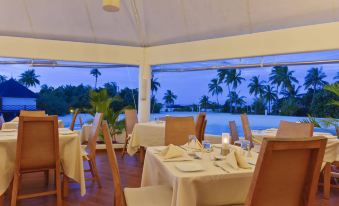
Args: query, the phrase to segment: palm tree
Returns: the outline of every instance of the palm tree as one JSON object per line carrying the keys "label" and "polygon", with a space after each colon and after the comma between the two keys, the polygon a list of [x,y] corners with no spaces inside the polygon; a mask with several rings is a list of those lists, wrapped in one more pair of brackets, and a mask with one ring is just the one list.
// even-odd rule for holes
{"label": "palm tree", "polygon": [[0,75],[0,83],[2,83],[6,81],[7,80],[7,76],[3,75]]}
{"label": "palm tree", "polygon": [[160,81],[159,83],[158,78],[154,78],[154,76],[152,76],[151,81],[151,87],[152,97],[155,91],[156,93],[161,86]]}
{"label": "palm tree", "polygon": [[304,82],[305,89],[313,88],[313,97],[317,89],[329,83],[323,80],[327,77],[325,73],[322,70],[322,68],[318,69],[319,68],[312,68],[310,69],[309,69],[307,74],[305,78],[305,84]]}
{"label": "palm tree", "polygon": [[219,105],[218,95],[222,93],[223,91],[222,87],[220,86],[221,82],[216,78],[214,78],[214,80],[213,78],[209,84],[208,83],[209,91],[210,92],[212,93],[212,96],[216,95],[217,99],[217,104]]}
{"label": "palm tree", "polygon": [[[238,73],[236,69],[232,69],[228,71],[227,76],[225,82],[228,86],[229,92],[230,94],[230,87],[231,85],[234,92],[239,85],[240,85],[243,80],[246,80],[242,77],[241,76],[241,72],[240,70]],[[230,112],[232,112],[232,107],[233,103],[232,99],[230,99]]]}
{"label": "palm tree", "polygon": [[301,96],[301,94],[299,92],[301,88],[301,86],[296,87],[296,85],[292,84],[294,85],[292,85],[288,88],[286,88],[279,93],[282,94],[284,97],[288,98],[292,97],[293,98],[297,98]]}
{"label": "palm tree", "polygon": [[167,106],[172,105],[173,105],[175,100],[177,99],[177,95],[174,94],[171,90],[167,90],[165,94],[164,95],[163,99],[165,103]]}
{"label": "palm tree", "polygon": [[229,97],[230,102],[231,102],[235,103],[236,111],[238,111],[238,106],[242,106],[246,103],[244,99],[247,98],[243,96],[239,96],[237,92],[233,91],[228,95]]}
{"label": "palm tree", "polygon": [[248,86],[249,90],[250,95],[251,94],[254,94],[255,97],[257,97],[257,95],[262,96],[264,92],[264,87],[266,86],[262,85],[266,82],[265,81],[261,81],[259,80],[259,76],[253,76],[250,80],[250,82]]}
{"label": "palm tree", "polygon": [[99,69],[95,68],[96,69],[92,69],[90,72],[91,75],[95,77],[95,90],[97,87],[97,80],[100,75],[101,75],[101,71],[100,73]]}
{"label": "palm tree", "polygon": [[199,102],[201,107],[205,109],[205,112],[207,108],[210,103],[209,98],[207,95],[203,95],[200,100],[200,102]]}
{"label": "palm tree", "polygon": [[151,100],[154,100],[152,101],[151,102],[152,108],[151,112],[155,111],[154,110],[154,108],[157,103],[156,99],[154,95],[154,93],[158,91],[158,90],[161,86],[160,82],[158,82],[158,78],[154,78],[153,74],[151,80]]}
{"label": "palm tree", "polygon": [[33,69],[29,70],[28,70],[24,72],[20,75],[19,82],[25,86],[28,87],[32,86],[35,87],[35,86],[40,84],[40,81],[37,79],[41,76],[35,74],[35,70]]}
{"label": "palm tree", "polygon": [[270,115],[271,109],[271,102],[276,100],[278,98],[277,91],[273,89],[275,88],[269,85],[266,85],[264,89],[264,91],[263,98],[264,98],[266,102],[268,102],[269,106],[268,104],[268,112]]}
{"label": "palm tree", "polygon": [[298,81],[293,75],[294,71],[289,71],[287,66],[275,66],[271,72],[269,79],[270,82],[277,85],[277,93],[279,90],[280,84],[282,87],[282,89],[292,89],[292,83],[298,83]]}

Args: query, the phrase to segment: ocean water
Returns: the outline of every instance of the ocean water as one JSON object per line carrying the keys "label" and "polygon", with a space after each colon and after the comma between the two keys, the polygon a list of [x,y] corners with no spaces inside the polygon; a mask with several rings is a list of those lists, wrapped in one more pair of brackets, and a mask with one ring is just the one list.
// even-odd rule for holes
{"label": "ocean water", "polygon": [[[243,137],[243,132],[241,124],[240,114],[219,113],[207,112],[207,120],[206,133],[209,134],[221,135],[221,133],[226,132],[230,132],[228,125],[228,122],[233,120],[236,122],[239,135]],[[283,116],[267,115],[248,115],[251,130],[261,130],[271,128],[278,128],[279,124],[281,120],[296,122],[306,118],[306,117]],[[196,112],[165,112],[157,114],[151,114],[151,120],[155,120],[156,118],[163,117],[167,115],[174,116],[192,116],[196,117],[198,113]],[[58,117],[64,121],[65,127],[69,127],[72,117],[72,115]],[[315,131],[327,132],[331,133],[335,136],[335,128],[334,127],[326,129],[315,128]],[[85,122],[91,121],[93,117],[89,114],[78,114]],[[74,128],[80,129],[80,124],[78,118]],[[122,114],[120,118],[124,118]]]}

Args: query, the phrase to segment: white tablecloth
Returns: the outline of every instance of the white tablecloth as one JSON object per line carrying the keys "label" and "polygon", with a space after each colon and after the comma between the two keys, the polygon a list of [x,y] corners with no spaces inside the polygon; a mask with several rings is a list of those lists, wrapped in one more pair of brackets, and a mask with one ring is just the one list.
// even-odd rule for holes
{"label": "white tablecloth", "polygon": [[[313,135],[316,136],[323,136],[327,138],[328,138],[323,162],[327,162],[331,163],[335,161],[339,161],[339,141],[336,136],[331,135],[333,134],[328,133],[314,132]],[[253,140],[257,143],[261,143],[264,137],[275,137],[277,132],[277,129],[271,128],[273,129],[263,130],[252,130]]]}
{"label": "white tablecloth", "polygon": [[134,155],[138,150],[140,146],[146,147],[153,146],[163,146],[165,143],[165,123],[163,122],[148,122],[146,123],[137,123],[134,127],[127,149],[128,154],[130,155]]}
{"label": "white tablecloth", "polygon": [[[234,169],[231,173],[227,173],[218,167],[214,166],[213,161],[210,160],[210,154],[205,153],[202,160],[186,161],[188,162],[194,162],[202,165],[205,169],[204,171],[194,172],[180,172],[175,166],[178,162],[164,162],[162,158],[158,154],[154,154],[154,147],[148,147],[146,153],[142,177],[142,181],[141,186],[164,185],[171,185],[173,189],[172,206],[211,205],[216,205],[239,204],[244,203],[249,189],[254,169],[240,169],[236,171]],[[220,152],[220,150],[216,150],[216,154]],[[256,153],[252,156],[256,158]]]}
{"label": "white tablecloth", "polygon": [[[61,160],[63,165],[64,171],[66,175],[80,184],[81,188],[81,195],[85,195],[86,191],[84,174],[83,161],[81,154],[80,140],[77,133],[69,134],[62,134],[66,131],[70,131],[69,129],[61,128],[59,130],[59,145]],[[0,131],[0,195],[2,195],[7,189],[13,177],[14,169],[15,165],[16,153],[17,131],[13,130],[14,131]]]}
{"label": "white tablecloth", "polygon": [[[15,118],[14,121],[7,122],[3,123],[2,128],[3,129],[17,129],[18,127],[18,121],[15,121]],[[58,120],[58,124],[59,128],[64,128],[64,122],[62,120]]]}
{"label": "white tablecloth", "polygon": [[77,132],[79,134],[80,138],[80,139],[82,143],[87,142],[90,136],[90,132],[92,127],[92,125],[88,124],[84,124],[81,129],[82,130],[78,130],[74,131]]}

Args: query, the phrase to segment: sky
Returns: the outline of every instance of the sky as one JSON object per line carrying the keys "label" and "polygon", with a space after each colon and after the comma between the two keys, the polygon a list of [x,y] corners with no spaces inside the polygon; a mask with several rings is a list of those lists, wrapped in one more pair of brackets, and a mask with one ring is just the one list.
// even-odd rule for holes
{"label": "sky", "polygon": [[[208,95],[212,101],[216,101],[216,97],[212,97],[208,92],[208,83],[218,75],[216,70],[205,71],[160,73],[153,74],[160,81],[161,87],[156,94],[156,98],[162,102],[163,94],[169,89],[173,91],[178,97],[175,103],[185,105],[194,103],[198,103],[202,95]],[[241,59],[225,60],[168,65],[159,65],[154,67],[155,70],[161,68],[188,68],[224,64],[229,64],[271,62],[301,61],[327,59],[339,59],[339,51],[327,51],[314,53],[287,55],[271,56],[262,58],[260,57]],[[36,73],[39,77],[40,83],[55,87],[63,85],[77,85],[81,84],[94,86],[95,79],[90,73],[90,69],[84,68],[68,68],[34,67]],[[102,86],[105,82],[116,82],[120,88],[128,87],[133,88],[138,88],[138,69],[133,67],[123,68],[110,68],[100,69],[101,75],[98,79],[98,86]],[[248,103],[252,103],[253,97],[249,95],[247,86],[252,76],[259,75],[261,80],[267,81],[272,68],[252,68],[250,69],[241,69],[242,75],[246,80],[236,90],[240,95],[245,96]],[[333,78],[339,71],[339,64],[329,64],[325,65],[289,66],[289,69],[295,71],[294,75],[299,81],[299,85],[302,85],[308,69],[312,67],[322,67],[327,76],[325,80],[329,82],[334,82]],[[26,65],[0,65],[0,74],[18,79],[21,73],[33,67]],[[219,102],[222,103],[226,100],[226,95],[225,91],[219,98]],[[40,86],[29,88],[37,93],[40,89]],[[0,62],[6,60],[5,58],[0,58]],[[222,89],[226,90],[225,84]],[[302,92],[304,92],[304,87],[302,86]]]}

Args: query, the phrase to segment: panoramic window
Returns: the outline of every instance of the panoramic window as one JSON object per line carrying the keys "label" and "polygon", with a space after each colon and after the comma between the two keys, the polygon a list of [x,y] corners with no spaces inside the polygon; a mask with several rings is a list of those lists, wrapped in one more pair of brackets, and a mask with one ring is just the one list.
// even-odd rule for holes
{"label": "panoramic window", "polygon": [[[0,79],[1,83],[10,83],[0,85],[2,104],[1,111],[6,121],[10,120],[16,116],[20,110],[45,110],[48,115],[59,115],[59,119],[63,121],[65,127],[69,127],[71,123],[73,113],[77,109],[81,110],[79,116],[84,124],[93,120],[94,108],[104,101],[111,102],[109,106],[114,111],[119,111],[126,107],[137,107],[138,99],[138,68],[131,65],[125,65],[62,61],[40,60],[9,58],[0,58]],[[96,102],[95,98],[103,89],[107,94],[101,93],[101,98]],[[75,121],[75,129],[81,129],[80,121]],[[4,92],[15,94],[7,98]],[[26,89],[19,87],[17,85],[23,85]]]}
{"label": "panoramic window", "polygon": [[[335,119],[339,117],[339,111],[336,105],[330,103],[338,97],[326,87],[339,81],[339,61],[334,61],[339,55],[339,51],[325,51],[308,53],[234,59],[165,65],[158,65],[153,67],[152,113],[161,112],[152,116],[155,119],[165,115],[188,116],[195,112],[208,112],[206,133],[210,134],[219,135],[224,132],[229,132],[228,122],[235,119],[241,136],[242,134],[240,114],[247,113],[251,122],[251,129],[258,130],[276,128],[281,120],[297,122],[304,121],[318,120],[320,128],[315,130],[328,131],[334,134],[337,123]],[[329,121],[322,122],[322,118],[329,118]]]}

